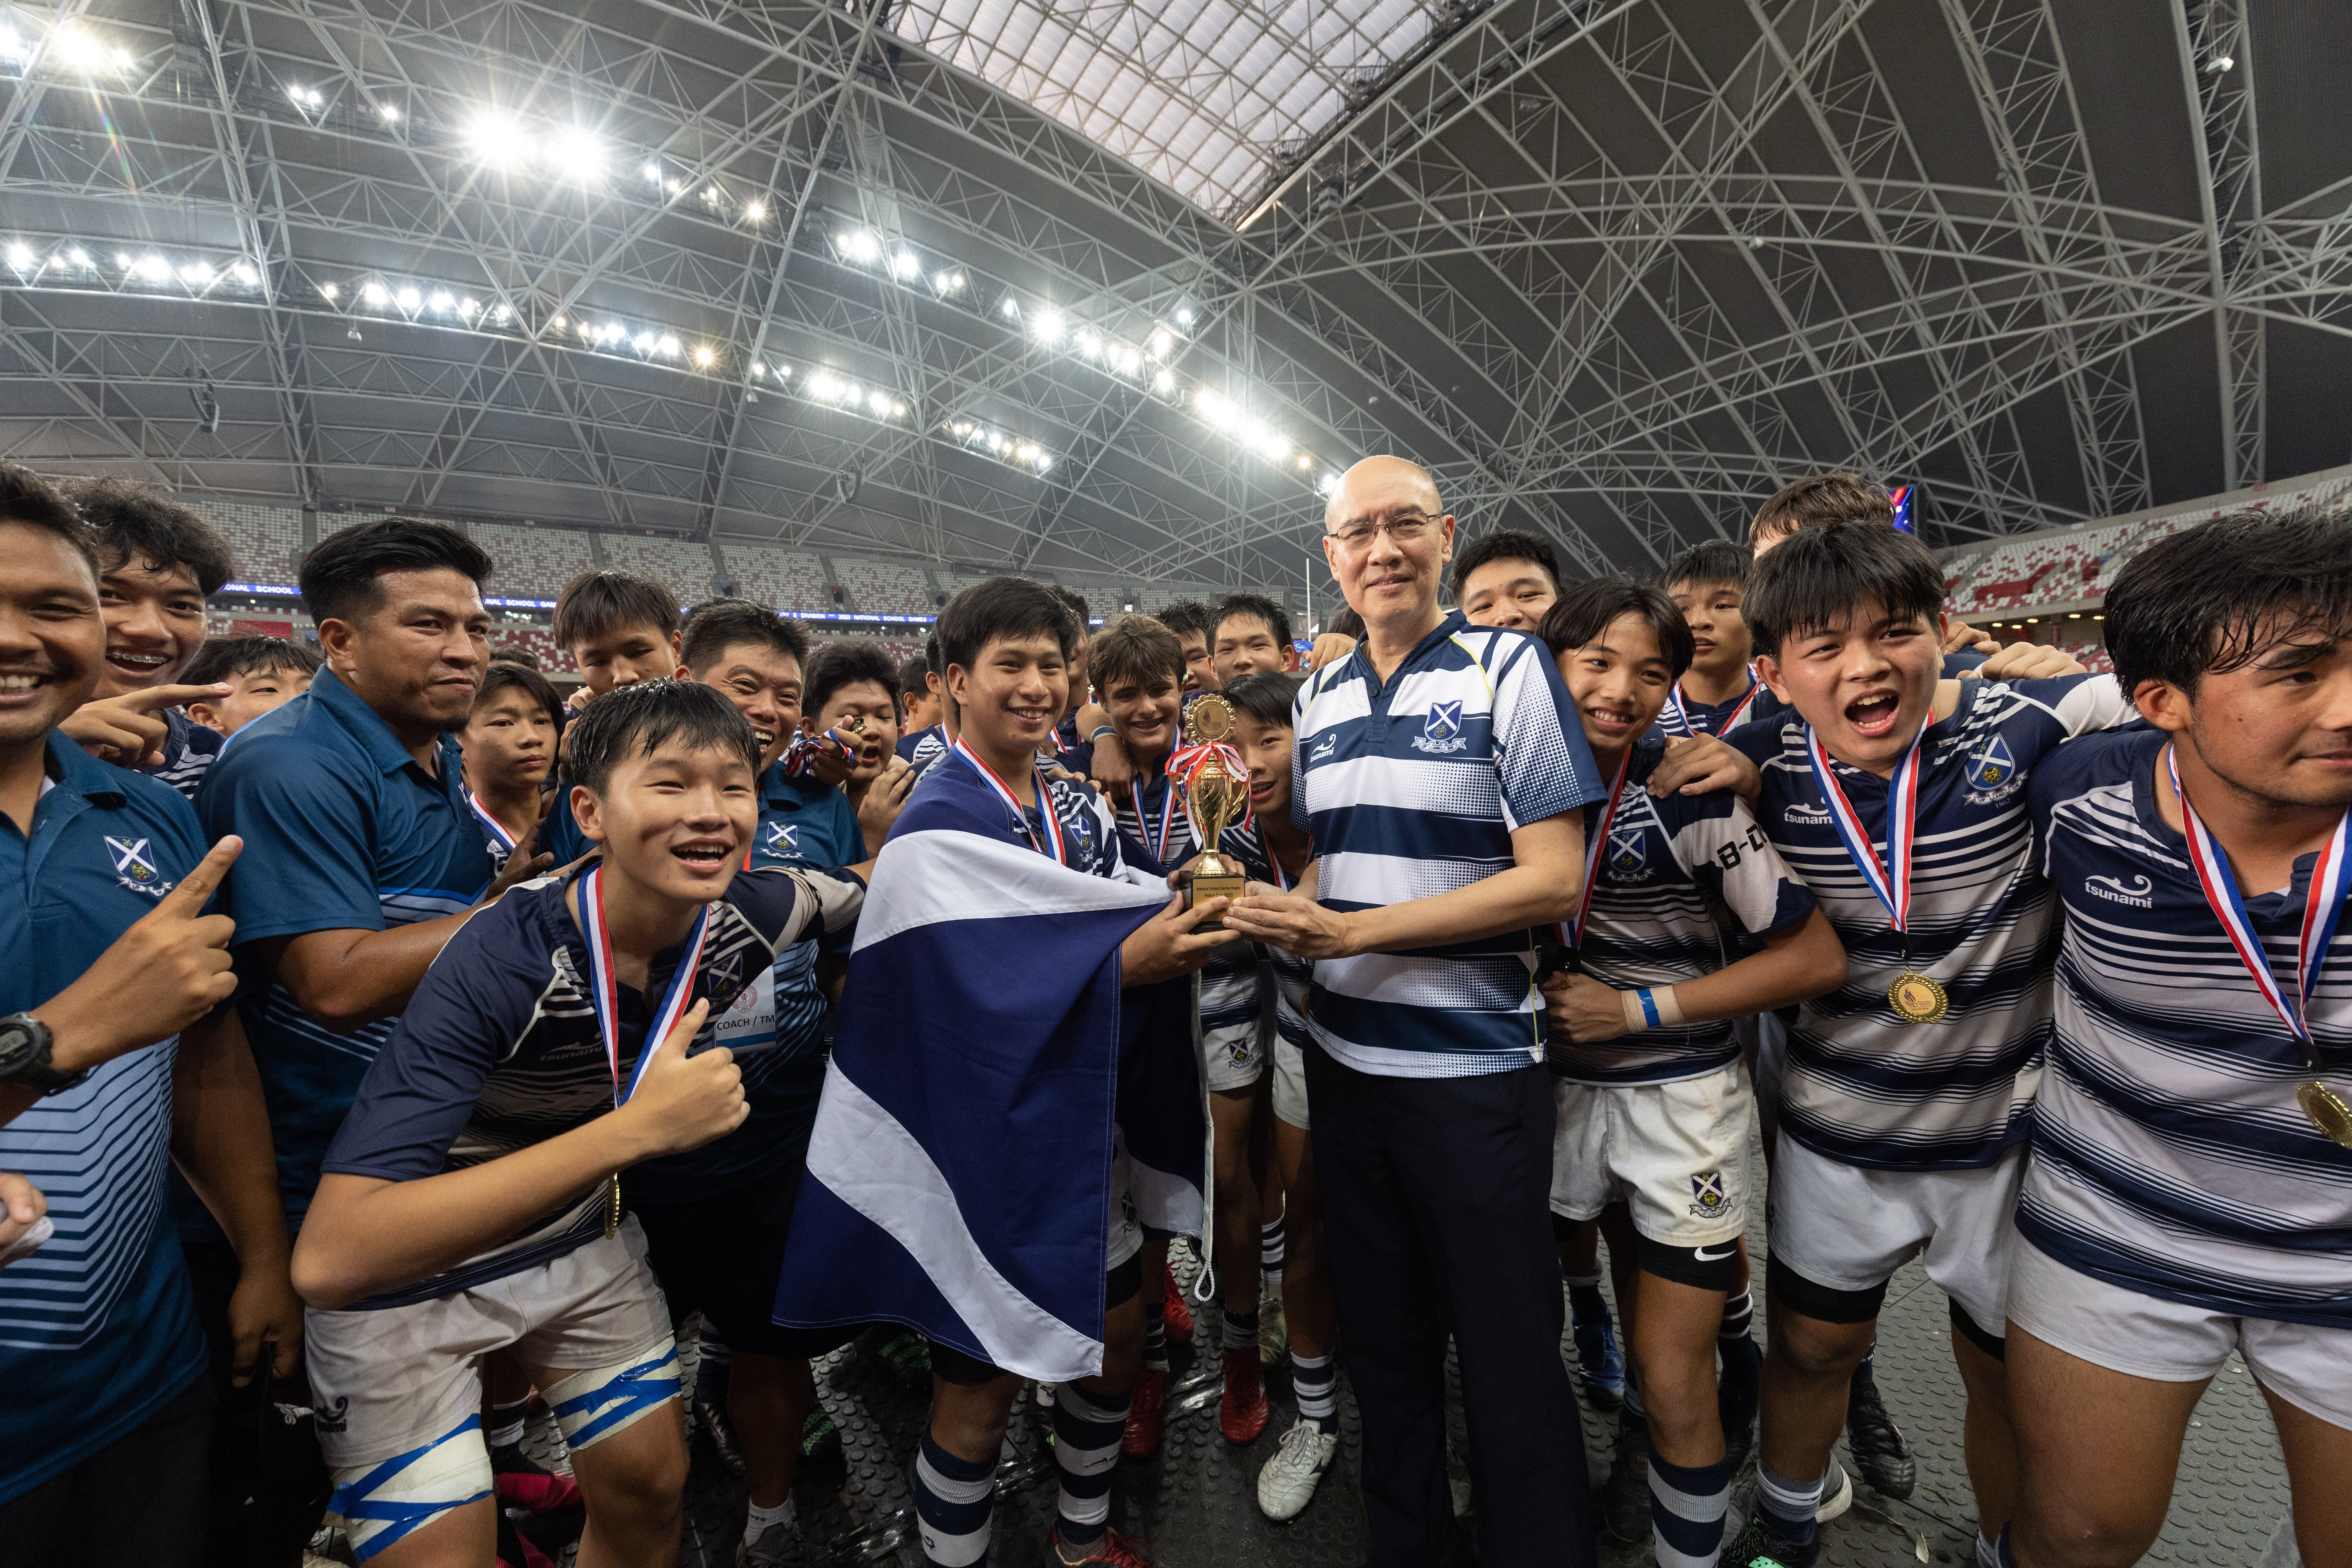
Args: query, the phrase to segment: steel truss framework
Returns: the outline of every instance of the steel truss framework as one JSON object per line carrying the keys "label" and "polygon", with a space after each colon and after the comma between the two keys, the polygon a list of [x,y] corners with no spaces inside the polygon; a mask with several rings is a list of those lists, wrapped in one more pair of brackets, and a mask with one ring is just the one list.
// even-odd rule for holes
{"label": "steel truss framework", "polygon": [[[37,247],[152,246],[250,260],[257,284],[192,300],[142,283],[0,268],[0,451],[36,461],[112,465],[219,490],[454,515],[509,516],[1171,581],[1295,581],[1320,526],[1314,476],[1241,449],[1175,401],[1048,344],[991,306],[1005,293],[1129,337],[1190,313],[1173,368],[1244,402],[1328,466],[1377,449],[1423,456],[1467,520],[1543,528],[1584,568],[1652,568],[1685,542],[1736,527],[1762,492],[1822,465],[1932,479],[1930,521],[1948,537],[2060,526],[2153,502],[2139,347],[2186,322],[2211,320],[2231,488],[2263,475],[2266,323],[2352,335],[2352,178],[2274,211],[2263,205],[2252,40],[2238,0],[2203,0],[2174,19],[2200,210],[2137,211],[2105,200],[2050,0],[1745,0],[1738,10],[1660,0],[1514,0],[1459,25],[1228,225],[1028,107],[894,40],[883,9],[708,0],[182,0],[169,15],[89,19],[132,49],[138,72],[102,89],[32,70],[0,105],[0,180],[10,238]],[[486,104],[537,127],[591,121],[616,153],[601,187],[485,169],[458,132]],[[1931,122],[1899,92],[1873,21],[1903,5],[1931,18],[1952,50],[1975,123]],[[582,348],[557,323],[591,310],[658,325],[720,350],[704,371]],[[976,286],[952,300],[843,256],[835,237],[849,224],[966,268]],[[750,374],[775,359],[847,373],[904,402],[905,418],[852,416]],[[354,280],[377,274],[467,292],[483,313],[441,325],[355,309]],[[992,460],[950,433],[960,419],[1017,432],[1055,455],[1044,475]],[[2063,416],[2066,460],[2037,459],[2030,425]],[[1956,181],[1945,145],[1964,132],[1989,179]],[[677,182],[636,183],[646,157]]]}

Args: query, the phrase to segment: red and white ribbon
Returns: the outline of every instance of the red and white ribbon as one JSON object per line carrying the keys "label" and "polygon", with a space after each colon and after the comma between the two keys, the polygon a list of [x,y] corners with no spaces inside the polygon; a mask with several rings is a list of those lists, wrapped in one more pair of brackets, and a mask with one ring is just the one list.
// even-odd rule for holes
{"label": "red and white ribbon", "polygon": [[1871,837],[1835,777],[1832,762],[1810,724],[1805,738],[1812,770],[1821,787],[1834,826],[1850,857],[1889,914],[1893,931],[1906,935],[1921,743],[1930,724],[1923,722],[1888,784],[1886,838],[1888,859],[1882,864]]}
{"label": "red and white ribbon", "polygon": [[613,1081],[614,1107],[619,1109],[633,1095],[651,1059],[690,1005],[693,984],[709,929],[709,905],[706,903],[698,912],[677,966],[649,1026],[625,1090],[621,1077],[616,983],[609,930],[604,909],[603,864],[598,864],[583,875],[579,889],[580,915],[589,959],[589,988]]}
{"label": "red and white ribbon", "polygon": [[1043,819],[1051,844],[1040,840],[1017,796],[1001,776],[975,753],[965,741],[959,737],[952,748],[1012,811],[1034,847],[1065,865],[1070,864],[1066,846],[1042,768],[1033,764],[1039,815]]}

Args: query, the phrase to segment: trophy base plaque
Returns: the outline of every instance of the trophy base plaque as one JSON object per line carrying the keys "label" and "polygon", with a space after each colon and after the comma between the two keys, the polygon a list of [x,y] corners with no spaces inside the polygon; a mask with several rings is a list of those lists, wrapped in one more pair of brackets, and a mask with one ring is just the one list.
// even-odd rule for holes
{"label": "trophy base plaque", "polygon": [[[1238,901],[1245,894],[1246,879],[1238,868],[1229,870],[1224,868],[1231,862],[1222,862],[1215,869],[1196,869],[1186,878],[1186,908],[1191,909],[1204,901],[1221,897]],[[1223,921],[1215,919],[1202,921],[1195,929],[1203,931],[1223,929]]]}

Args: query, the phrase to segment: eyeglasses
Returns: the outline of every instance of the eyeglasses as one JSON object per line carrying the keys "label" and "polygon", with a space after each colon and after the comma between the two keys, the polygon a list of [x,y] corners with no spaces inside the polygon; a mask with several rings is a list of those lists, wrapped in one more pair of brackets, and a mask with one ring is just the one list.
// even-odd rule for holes
{"label": "eyeglasses", "polygon": [[1439,520],[1423,514],[1408,513],[1381,523],[1357,521],[1329,531],[1327,536],[1338,542],[1342,548],[1352,552],[1368,548],[1378,534],[1385,531],[1392,542],[1401,546],[1410,545],[1423,539],[1439,525]]}

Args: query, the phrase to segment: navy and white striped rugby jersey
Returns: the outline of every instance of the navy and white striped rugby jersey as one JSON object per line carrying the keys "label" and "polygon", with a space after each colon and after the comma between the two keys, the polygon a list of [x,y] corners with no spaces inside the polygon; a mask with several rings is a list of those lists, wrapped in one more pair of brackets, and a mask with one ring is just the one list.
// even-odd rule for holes
{"label": "navy and white striped rugby jersey", "polygon": [[[1556,667],[1540,640],[1517,630],[1473,626],[1454,611],[1412,649],[1383,684],[1363,648],[1307,678],[1295,706],[1293,817],[1316,843],[1321,903],[1342,911],[1381,907],[1461,889],[1513,866],[1512,831],[1579,807],[1606,791]],[[1537,932],[1519,931],[1439,947],[1321,961],[1313,967],[1308,1026],[1314,1039],[1338,1059],[1370,1074],[1445,1078],[1513,1069],[1542,1060],[1543,1002],[1534,984]]]}
{"label": "navy and white striped rugby jersey", "polygon": [[[2314,1129],[2296,1104],[2295,1088],[2311,1077],[2297,1042],[2256,987],[2202,895],[2184,839],[2157,811],[2164,733],[2137,730],[2073,744],[2044,763],[2031,789],[2043,868],[2065,912],[2050,1059],[2033,1116],[2032,1152],[2017,1225],[2027,1239],[2066,1266],[2137,1292],[2221,1312],[2352,1329],[2352,1154]],[[2352,1085],[2352,930],[2338,930],[2307,1018],[2334,1086]],[[2302,857],[2290,888],[2246,892],[2244,902],[2283,990],[2294,994],[2298,936],[2315,856]]]}
{"label": "navy and white striped rugby jersey", "polygon": [[[1785,865],[1745,803],[1729,792],[1654,799],[1643,786],[1664,756],[1664,741],[1654,732],[1636,743],[1620,805],[1597,867],[1591,903],[1578,955],[1580,971],[1622,991],[1666,986],[1712,974],[1740,956],[1717,912],[1727,914],[1737,931],[1758,937],[1794,927],[1815,909],[1814,896]],[[1625,1034],[1607,1041],[1580,1045],[1557,1029],[1550,1032],[1546,1054],[1555,1075],[1579,1082],[1618,1085],[1669,1082],[1718,1071],[1738,1058],[1740,1048],[1730,1020]],[[1584,807],[1588,835],[1597,831],[1604,802]]]}
{"label": "navy and white striped rugby jersey", "polygon": [[195,723],[178,709],[167,709],[162,713],[168,731],[162,747],[164,761],[152,767],[137,770],[173,788],[185,797],[193,799],[210,764],[223,749],[227,738],[215,731]]}
{"label": "navy and white striped rugby jersey", "polygon": [[[565,902],[566,882],[549,876],[518,888],[464,926],[441,952],[365,1077],[323,1161],[323,1171],[404,1182],[481,1164],[586,1124],[613,1108],[613,1072],[590,998],[586,943]],[[740,871],[712,910],[689,999],[709,997],[713,1012],[688,1053],[714,1045],[755,1051],[773,1042],[773,969],[777,952],[814,927],[839,928],[861,910],[864,887],[849,873],[777,869]],[[558,1258],[603,1233],[608,1194],[602,1185],[443,1274],[356,1302],[351,1310],[372,1310],[440,1298]],[[653,1015],[682,955],[682,947],[655,959],[645,994],[616,981],[621,1081],[632,1074]]]}
{"label": "navy and white striped rugby jersey", "polygon": [[[2034,766],[2062,742],[2135,717],[2111,676],[2076,676],[2012,682],[1961,681],[1955,712],[1931,725],[1922,744],[1910,909],[1910,967],[1940,982],[1949,995],[1949,1012],[1937,1024],[1906,1025],[1892,1013],[1886,990],[1906,968],[1901,939],[1839,837],[1808,759],[1801,719],[1738,727],[1727,738],[1762,767],[1758,823],[1833,922],[1850,958],[1845,984],[1801,1005],[1790,1039],[1780,1127],[1819,1154],[1858,1166],[1886,1169],[1962,1169],[1987,1166],[2024,1137],[2050,1027],[2051,975],[2057,945],[2054,902],[2033,854],[2025,791]],[[1836,763],[1838,781],[1885,859],[1887,780]]]}

